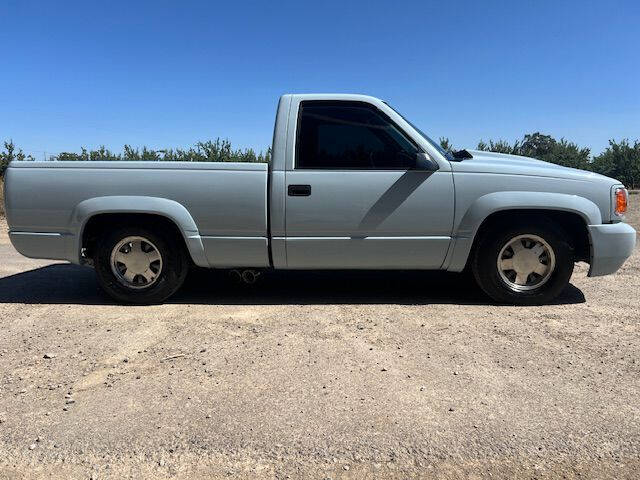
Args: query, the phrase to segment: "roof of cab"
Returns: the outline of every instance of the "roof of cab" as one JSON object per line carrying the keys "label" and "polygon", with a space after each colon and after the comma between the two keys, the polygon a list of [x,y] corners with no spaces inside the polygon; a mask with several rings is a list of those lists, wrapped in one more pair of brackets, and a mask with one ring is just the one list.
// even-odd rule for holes
{"label": "roof of cab", "polygon": [[287,94],[282,97],[290,97],[296,100],[346,100],[361,101],[373,103],[381,102],[381,99],[368,95],[345,93],[305,93],[303,94]]}

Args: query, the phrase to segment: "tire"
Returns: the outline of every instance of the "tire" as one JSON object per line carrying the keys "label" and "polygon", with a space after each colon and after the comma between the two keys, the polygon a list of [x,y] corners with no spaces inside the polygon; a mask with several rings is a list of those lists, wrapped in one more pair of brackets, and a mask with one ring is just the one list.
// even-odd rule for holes
{"label": "tire", "polygon": [[[499,303],[518,305],[532,305],[548,303],[557,297],[567,286],[574,267],[574,253],[570,244],[565,240],[566,236],[562,230],[550,221],[540,218],[532,218],[527,222],[521,221],[499,230],[491,229],[479,239],[473,254],[471,267],[477,283],[488,296]],[[526,274],[533,267],[536,271]]]}
{"label": "tire", "polygon": [[136,304],[154,304],[161,303],[171,296],[182,286],[189,268],[189,262],[183,246],[171,235],[159,232],[152,228],[126,226],[115,230],[102,237],[98,243],[94,263],[99,284],[107,294],[118,302]]}

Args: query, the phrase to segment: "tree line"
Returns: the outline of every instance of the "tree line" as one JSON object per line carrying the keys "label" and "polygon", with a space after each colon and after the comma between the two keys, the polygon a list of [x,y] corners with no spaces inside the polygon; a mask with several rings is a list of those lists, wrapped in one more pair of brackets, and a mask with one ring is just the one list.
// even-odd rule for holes
{"label": "tree line", "polygon": [[[610,140],[607,149],[592,157],[591,150],[564,139],[557,140],[550,136],[536,132],[528,134],[512,143],[502,140],[480,141],[475,149],[479,150],[525,156],[565,166],[587,170],[618,179],[630,189],[640,189],[640,141],[636,140],[631,144],[626,138],[620,141]],[[81,149],[80,153],[63,152],[57,155],[50,156],[47,160],[88,161],[175,161],[198,162],[269,162],[271,157],[270,147],[264,152],[257,152],[252,149],[234,149],[229,141],[218,138],[216,140],[200,142],[187,149],[151,149],[144,146],[140,149],[125,145],[122,153],[114,153],[103,146],[95,150]],[[13,160],[35,160],[31,155],[26,155],[10,141],[6,141],[0,155],[0,176],[2,176],[9,162]],[[440,145],[450,151],[456,150],[448,138],[440,138]]]}
{"label": "tree line", "polygon": [[[216,140],[199,142],[187,149],[151,149],[147,147],[135,148],[129,145],[124,145],[122,153],[115,153],[103,146],[93,150],[82,147],[80,153],[66,152],[48,156],[46,161],[172,161],[195,162],[253,162],[266,163],[270,162],[271,152],[270,146],[265,152],[256,152],[252,149],[234,149],[229,141],[218,138]],[[0,175],[3,174],[9,162],[13,160],[36,160],[32,155],[26,155],[21,149],[17,149],[12,141],[4,141],[4,149],[0,154]]]}
{"label": "tree line", "polygon": [[[592,156],[589,148],[580,147],[576,144],[565,139],[556,140],[551,136],[537,132],[530,134],[525,134],[523,138],[512,143],[502,140],[485,142],[481,140],[476,146],[477,150],[517,155],[534,158],[556,164],[595,172],[619,180],[630,189],[640,189],[640,141],[636,140],[632,145],[627,138],[620,141],[610,140],[607,148],[598,155]],[[440,144],[445,150],[454,151],[455,149],[448,138],[440,138]]]}

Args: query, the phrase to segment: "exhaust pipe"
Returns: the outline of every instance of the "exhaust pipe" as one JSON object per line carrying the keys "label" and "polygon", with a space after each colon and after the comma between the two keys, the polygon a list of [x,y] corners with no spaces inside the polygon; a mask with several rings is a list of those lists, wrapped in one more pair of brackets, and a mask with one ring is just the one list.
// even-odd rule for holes
{"label": "exhaust pipe", "polygon": [[242,283],[243,279],[242,280],[242,275],[240,271],[236,269],[229,271],[229,276],[232,282],[237,283]]}
{"label": "exhaust pipe", "polygon": [[260,275],[260,272],[255,270],[243,270],[241,276],[243,282],[248,285],[251,285],[255,283]]}

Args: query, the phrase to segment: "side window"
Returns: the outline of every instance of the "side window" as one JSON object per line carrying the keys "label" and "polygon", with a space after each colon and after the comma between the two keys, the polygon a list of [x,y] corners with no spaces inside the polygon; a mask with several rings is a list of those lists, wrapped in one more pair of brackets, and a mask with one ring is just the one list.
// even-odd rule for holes
{"label": "side window", "polygon": [[359,102],[337,101],[307,101],[301,103],[299,115],[296,148],[296,169],[406,169],[415,167],[418,148],[381,112],[371,105]]}

